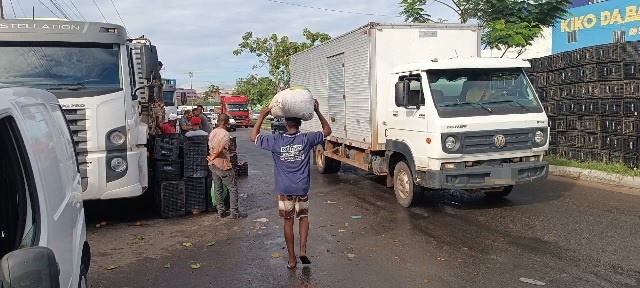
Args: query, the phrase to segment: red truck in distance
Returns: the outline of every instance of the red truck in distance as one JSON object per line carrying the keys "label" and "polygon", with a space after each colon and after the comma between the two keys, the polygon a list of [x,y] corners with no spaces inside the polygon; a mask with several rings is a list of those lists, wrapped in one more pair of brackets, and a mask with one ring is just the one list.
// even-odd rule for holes
{"label": "red truck in distance", "polygon": [[221,101],[220,99],[222,113],[225,113],[229,115],[236,121],[236,126],[248,128],[250,124],[250,114],[248,104],[248,100],[246,96],[242,95],[226,95],[221,97]]}

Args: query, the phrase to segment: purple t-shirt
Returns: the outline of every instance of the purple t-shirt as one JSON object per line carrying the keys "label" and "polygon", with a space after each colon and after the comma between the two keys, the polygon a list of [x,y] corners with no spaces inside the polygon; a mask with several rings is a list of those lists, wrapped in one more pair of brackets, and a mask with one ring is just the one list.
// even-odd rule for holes
{"label": "purple t-shirt", "polygon": [[292,135],[287,134],[259,135],[256,140],[256,144],[261,148],[272,152],[274,163],[275,191],[281,195],[307,195],[310,188],[310,155],[313,147],[320,144],[324,141],[324,136],[322,132],[315,132],[303,133],[299,132]]}

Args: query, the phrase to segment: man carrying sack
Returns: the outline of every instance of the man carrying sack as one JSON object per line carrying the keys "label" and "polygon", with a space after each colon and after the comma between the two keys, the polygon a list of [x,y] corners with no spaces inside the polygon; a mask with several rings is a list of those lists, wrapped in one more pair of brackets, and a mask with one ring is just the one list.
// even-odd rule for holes
{"label": "man carrying sack", "polygon": [[278,195],[279,214],[284,220],[284,234],[289,256],[286,268],[292,269],[296,267],[297,261],[294,246],[294,222],[297,217],[299,224],[300,250],[299,257],[303,265],[311,263],[306,254],[306,247],[309,227],[308,212],[309,204],[307,195],[310,189],[310,156],[314,147],[323,143],[324,139],[332,133],[330,125],[319,110],[318,102],[312,99],[313,110],[320,120],[323,131],[317,132],[301,133],[299,129],[301,125],[302,119],[295,117],[285,117],[286,134],[259,135],[261,124],[271,111],[269,107],[263,108],[255,125],[250,139],[261,148],[270,151],[273,157],[274,163],[275,191]]}

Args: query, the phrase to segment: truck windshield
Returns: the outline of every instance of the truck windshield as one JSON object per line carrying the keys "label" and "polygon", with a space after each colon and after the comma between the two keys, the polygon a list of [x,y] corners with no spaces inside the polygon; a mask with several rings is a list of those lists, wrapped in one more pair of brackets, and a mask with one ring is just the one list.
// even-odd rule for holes
{"label": "truck windshield", "polygon": [[229,111],[248,111],[248,104],[226,104],[228,112]]}
{"label": "truck windshield", "polygon": [[464,69],[442,70],[427,70],[427,75],[434,103],[441,117],[452,117],[475,116],[498,114],[498,115],[513,114],[538,113],[543,111],[534,91],[522,70],[518,68],[510,68],[506,69]]}
{"label": "truck windshield", "polygon": [[93,90],[116,89],[121,88],[121,76],[119,66],[119,44],[81,43],[59,42],[1,42],[0,47],[0,83],[9,85],[26,86],[44,89],[59,90]]}
{"label": "truck windshield", "polygon": [[175,95],[175,91],[163,91],[163,96],[165,105],[169,106],[173,106],[175,105],[174,101]]}

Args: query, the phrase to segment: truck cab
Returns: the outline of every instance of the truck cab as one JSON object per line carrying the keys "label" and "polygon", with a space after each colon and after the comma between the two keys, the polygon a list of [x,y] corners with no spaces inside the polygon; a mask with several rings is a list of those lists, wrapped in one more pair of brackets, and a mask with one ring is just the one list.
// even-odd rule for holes
{"label": "truck cab", "polygon": [[237,126],[248,128],[250,125],[250,117],[247,97],[243,95],[226,95],[221,97],[221,112],[230,115],[235,121]]}
{"label": "truck cab", "polygon": [[528,67],[528,62],[516,59],[471,58],[434,60],[400,66],[389,76],[390,92],[384,117],[384,137],[394,184],[401,200],[409,201],[412,196],[414,187],[403,185],[403,181],[414,180],[416,185],[432,189],[459,189],[484,192],[491,197],[505,196],[510,193],[514,185],[544,180],[548,174],[548,163],[543,161],[543,155],[548,148],[549,132],[547,117],[523,69]]}
{"label": "truck cab", "polygon": [[[2,236],[0,242],[0,287],[88,287],[86,282],[90,261],[89,245],[86,240],[86,233],[80,172],[71,134],[60,104],[54,95],[45,91],[30,88],[8,87],[0,84],[0,148],[3,154],[0,158],[0,227]],[[27,286],[37,280],[39,286]]]}
{"label": "truck cab", "polygon": [[149,136],[160,132],[156,121],[161,121],[163,112],[150,105],[148,100],[150,91],[148,85],[157,66],[157,51],[147,38],[128,38],[124,27],[107,23],[28,19],[0,19],[0,82],[15,86],[36,88],[49,91],[57,97],[70,124],[80,167],[82,196],[85,200],[135,197],[142,194],[148,187],[147,140]]}

